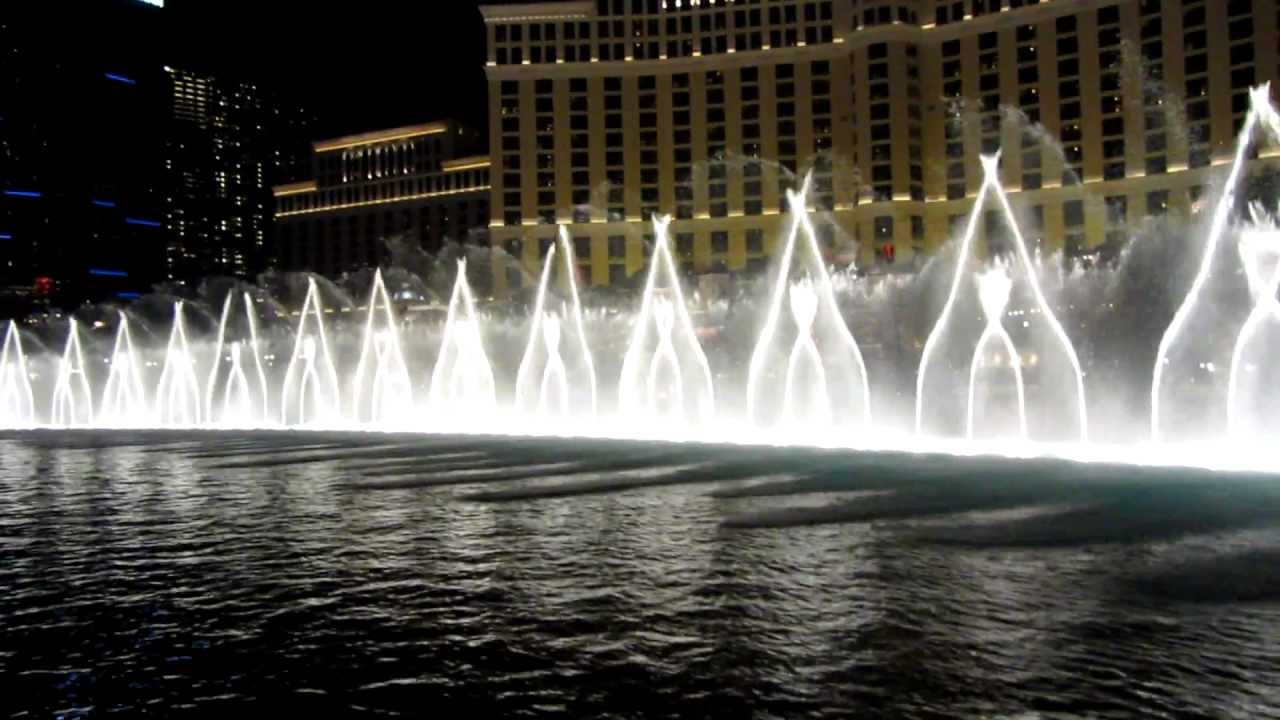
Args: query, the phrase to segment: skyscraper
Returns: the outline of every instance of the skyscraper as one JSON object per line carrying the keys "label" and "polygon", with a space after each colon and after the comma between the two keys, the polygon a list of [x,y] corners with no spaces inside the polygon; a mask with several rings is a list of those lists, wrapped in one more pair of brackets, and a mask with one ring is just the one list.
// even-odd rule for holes
{"label": "skyscraper", "polygon": [[268,237],[271,231],[271,185],[297,172],[306,154],[309,120],[304,111],[252,83],[170,67],[164,68],[169,82],[171,115],[165,150],[166,194],[166,221],[170,234],[165,260],[166,279],[182,282],[210,275],[249,277],[265,267],[269,254]]}

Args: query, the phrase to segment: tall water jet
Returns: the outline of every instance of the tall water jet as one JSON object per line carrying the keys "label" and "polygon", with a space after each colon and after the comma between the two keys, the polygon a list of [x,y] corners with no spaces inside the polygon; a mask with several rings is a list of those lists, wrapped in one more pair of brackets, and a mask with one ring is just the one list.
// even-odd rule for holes
{"label": "tall water jet", "polygon": [[286,426],[309,425],[313,426],[337,424],[341,418],[341,409],[338,376],[327,338],[318,287],[313,277],[308,277],[308,289],[301,313],[293,349],[282,384],[281,397],[282,423]]}
{"label": "tall water jet", "polygon": [[[925,342],[917,374],[915,426],[918,434],[967,434],[967,385],[961,367],[971,369],[972,352],[967,341],[953,342],[950,335],[963,335],[969,328],[965,323],[979,316],[978,308],[967,308],[963,317],[956,306],[965,278],[971,277],[970,264],[974,255],[973,245],[986,202],[994,195],[1011,237],[1013,259],[1010,266],[1019,270],[1025,286],[1022,295],[1027,306],[1019,311],[1025,318],[1022,327],[1030,332],[1042,323],[1047,327],[1049,347],[1032,355],[1042,380],[1038,383],[1039,399],[1034,417],[1027,408],[1028,435],[1083,441],[1088,437],[1088,425],[1083,370],[1074,346],[1045,297],[1035,264],[999,178],[999,153],[992,156],[982,156],[983,180],[969,216],[956,258],[956,264],[948,295],[938,319]],[[981,331],[973,328],[981,337],[989,323],[983,322]],[[1051,354],[1059,356],[1059,367],[1055,368]],[[934,424],[934,428],[925,428],[926,419]],[[1029,405],[1029,398],[1024,398],[1019,406]]]}
{"label": "tall water jet", "polygon": [[994,356],[996,364],[1005,361],[1013,376],[1016,392],[1015,402],[1018,425],[1018,437],[1025,438],[1027,434],[1025,391],[1020,354],[1008,332],[1003,326],[1002,320],[1009,301],[1013,283],[1004,266],[998,265],[988,271],[975,276],[980,303],[986,320],[986,326],[976,345],[971,362],[967,398],[967,414],[966,437],[973,440],[975,433],[975,419],[978,402],[976,395],[978,376],[988,357],[986,352],[990,343],[999,342],[998,348]]}
{"label": "tall water jet", "polygon": [[375,273],[368,305],[368,311],[360,354],[353,379],[352,402],[352,415],[358,421],[378,424],[403,423],[410,419],[413,408],[412,383],[402,350],[399,329],[380,268]]}
{"label": "tall water jet", "polygon": [[[1249,156],[1249,150],[1260,138],[1255,136],[1260,130],[1274,141],[1280,138],[1280,117],[1270,99],[1270,83],[1254,88],[1249,92],[1251,105],[1237,139],[1235,154],[1218,204],[1214,212],[1201,261],[1191,286],[1162,337],[1156,355],[1151,390],[1151,434],[1154,441],[1164,440],[1168,429],[1166,420],[1177,420],[1179,414],[1175,406],[1173,418],[1164,418],[1170,398],[1164,396],[1178,386],[1166,387],[1167,370],[1171,360],[1170,354],[1181,341],[1192,313],[1197,310],[1211,276],[1222,238],[1228,228],[1232,211],[1239,197],[1239,187]],[[1194,407],[1188,409],[1188,414],[1201,415],[1206,411],[1201,403],[1193,403]]]}
{"label": "tall water jet", "polygon": [[75,318],[70,318],[67,340],[58,366],[52,398],[51,420],[54,425],[68,427],[93,425],[94,421],[93,402],[79,332],[79,326]]}
{"label": "tall water jet", "polygon": [[619,384],[619,407],[621,415],[631,421],[705,424],[715,417],[714,384],[709,364],[696,334],[679,280],[669,244],[670,216],[654,216],[653,222],[655,243],[641,303],[623,361]]}
{"label": "tall water jet", "polygon": [[10,319],[0,357],[0,427],[11,428],[30,427],[36,423],[35,400],[19,331],[15,322]]}
{"label": "tall water jet", "polygon": [[470,422],[482,423],[496,407],[496,386],[493,370],[484,348],[480,333],[480,324],[471,290],[466,278],[466,258],[458,261],[458,269],[448,308],[441,346],[432,372],[429,393],[429,402],[433,411],[451,413],[451,418],[465,423]]}
{"label": "tall water jet", "polygon": [[[213,424],[228,427],[257,427],[270,423],[270,394],[258,338],[256,314],[252,298],[248,292],[231,289],[224,300],[214,350],[212,366],[206,383],[204,405],[206,418]],[[240,315],[232,310],[237,301],[243,306],[243,326],[234,320]]]}
{"label": "tall water jet", "polygon": [[[837,304],[831,281],[806,204],[812,176],[807,175],[800,191],[786,190],[791,219],[782,249],[765,322],[752,353],[747,380],[747,420],[760,425],[783,421],[793,429],[798,423],[824,429],[830,425],[870,425],[872,410],[869,378],[863,355]],[[783,304],[789,300],[791,313],[784,313]]]}
{"label": "tall water jet", "polygon": [[183,311],[184,301],[176,301],[174,307],[174,319],[166,349],[165,360],[156,391],[156,418],[161,425],[180,426],[197,426],[201,424],[204,416],[200,386],[192,354],[188,342]]}
{"label": "tall water jet", "polygon": [[[565,228],[561,225],[557,244],[548,248],[539,283],[527,342],[517,374],[515,389],[515,407],[517,412],[540,415],[594,415],[598,408],[598,393],[594,359],[586,337],[583,314],[577,286],[576,266],[572,244]],[[568,297],[563,300],[548,290],[558,264],[568,290]]]}
{"label": "tall water jet", "polygon": [[1280,300],[1276,297],[1280,288],[1280,231],[1274,218],[1255,205],[1250,208],[1253,224],[1242,232],[1238,247],[1254,305],[1234,341],[1229,371],[1227,403],[1228,430],[1235,437],[1280,432],[1280,398],[1275,383],[1280,380],[1272,369],[1275,351],[1280,350]]}
{"label": "tall water jet", "polygon": [[146,425],[152,418],[151,409],[148,405],[139,367],[138,357],[133,344],[128,316],[122,311],[118,311],[118,324],[112,352],[109,361],[109,374],[103,391],[98,418],[100,424],[116,427],[133,427]]}

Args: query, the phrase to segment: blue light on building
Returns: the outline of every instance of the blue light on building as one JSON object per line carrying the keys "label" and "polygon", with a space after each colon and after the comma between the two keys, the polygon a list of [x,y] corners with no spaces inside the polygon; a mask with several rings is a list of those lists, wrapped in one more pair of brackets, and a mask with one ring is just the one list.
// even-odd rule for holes
{"label": "blue light on building", "polygon": [[105,73],[105,77],[110,80],[129,85],[136,85],[136,81],[133,79],[125,76],[112,73]]}
{"label": "blue light on building", "polygon": [[161,227],[162,225],[159,221],[137,218],[127,217],[125,220],[126,224],[150,227]]}
{"label": "blue light on building", "polygon": [[141,293],[137,292],[122,292],[116,292],[116,297],[122,299],[136,299],[141,297]]}
{"label": "blue light on building", "polygon": [[9,233],[0,233],[0,241],[5,241],[12,240],[13,235]]}
{"label": "blue light on building", "polygon": [[119,270],[92,268],[88,272],[90,276],[104,277],[112,277],[121,278],[128,277],[128,273],[124,271]]}
{"label": "blue light on building", "polygon": [[42,193],[36,191],[18,190],[3,190],[4,195],[11,197],[34,198],[38,198],[42,197]]}
{"label": "blue light on building", "polygon": [[116,203],[112,201],[104,200],[99,200],[95,199],[90,202],[96,206],[106,208],[116,208]]}

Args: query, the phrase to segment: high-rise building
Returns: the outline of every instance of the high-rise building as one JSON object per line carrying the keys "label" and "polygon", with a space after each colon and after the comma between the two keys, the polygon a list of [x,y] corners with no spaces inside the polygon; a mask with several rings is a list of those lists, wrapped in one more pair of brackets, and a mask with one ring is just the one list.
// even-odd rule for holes
{"label": "high-rise building", "polygon": [[445,240],[488,244],[489,157],[473,154],[479,145],[479,135],[453,122],[436,122],[351,135],[314,143],[310,180],[275,187],[275,217],[278,228],[277,260],[283,270],[308,270],[331,276],[362,267],[375,266],[387,260],[388,240],[408,240],[431,253],[437,251]]}
{"label": "high-rise building", "polygon": [[171,117],[165,152],[167,226],[170,234],[165,258],[167,280],[184,281],[211,275],[249,277],[265,267],[269,258],[268,237],[271,231],[271,186],[297,173],[305,156],[310,120],[302,109],[251,83],[166,66],[170,89]]}
{"label": "high-rise building", "polygon": [[[943,243],[969,211],[982,181],[979,156],[1002,150],[1002,181],[1028,219],[1027,234],[1044,248],[1077,255],[1114,249],[1141,216],[1195,201],[1211,181],[1214,166],[1227,163],[1248,105],[1248,89],[1277,76],[1277,2],[1269,0],[591,0],[481,7],[488,35],[492,240],[532,268],[560,224],[574,237],[579,261],[593,285],[623,282],[646,264],[650,215],[670,212],[677,260],[691,273],[762,268],[778,239],[787,190],[812,171],[809,206],[817,212],[819,238],[835,259],[857,259],[860,266],[911,264]],[[496,267],[497,283],[519,283],[522,273]]]}

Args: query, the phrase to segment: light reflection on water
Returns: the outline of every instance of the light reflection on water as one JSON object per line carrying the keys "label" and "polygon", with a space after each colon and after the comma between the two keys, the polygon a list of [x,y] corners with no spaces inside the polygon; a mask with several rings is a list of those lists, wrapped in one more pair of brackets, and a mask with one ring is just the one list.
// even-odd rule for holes
{"label": "light reflection on water", "polygon": [[[17,689],[3,704],[12,713],[80,715],[161,707],[173,715],[220,714],[237,709],[374,715],[471,710],[499,715],[682,716],[1157,715],[1280,717],[1280,486],[1272,478],[999,461],[859,456],[784,449],[755,450],[457,438],[380,438],[377,452],[357,452],[374,441],[342,436],[10,435],[0,445],[0,684]],[[554,476],[477,482],[467,474],[483,459],[492,471],[575,462]],[[648,469],[614,470],[630,457]],[[373,478],[366,470],[413,467]]]}

